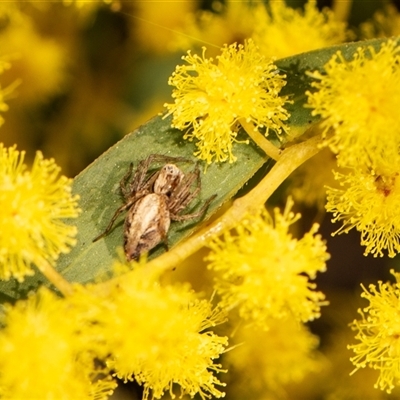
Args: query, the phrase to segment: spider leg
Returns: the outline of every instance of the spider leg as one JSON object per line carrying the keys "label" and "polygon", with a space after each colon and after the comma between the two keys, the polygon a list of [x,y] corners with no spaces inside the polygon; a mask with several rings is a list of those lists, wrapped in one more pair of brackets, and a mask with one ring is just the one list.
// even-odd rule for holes
{"label": "spider leg", "polygon": [[206,212],[208,207],[210,204],[217,196],[216,193],[209,198],[207,199],[201,208],[201,209],[196,212],[188,214],[181,215],[173,214],[175,213],[170,213],[170,217],[172,221],[185,221],[193,219],[204,216],[205,212]]}
{"label": "spider leg", "polygon": [[[201,209],[193,213],[178,215],[181,211],[185,209],[198,194],[201,190],[200,170],[198,164],[196,164],[195,169],[191,173],[187,174],[182,182],[172,194],[170,198],[169,207],[171,220],[176,221],[185,221],[197,218],[203,216],[213,199],[215,199],[216,195],[211,196],[210,198],[206,200]],[[192,184],[195,183],[195,188],[191,191]]]}
{"label": "spider leg", "polygon": [[151,164],[151,155],[144,160],[140,161],[137,167],[135,174],[131,183],[131,192],[134,191],[138,191],[147,186],[146,183],[146,176],[148,172],[150,164]]}
{"label": "spider leg", "polygon": [[128,209],[139,199],[135,198],[129,202],[121,206],[117,209],[109,223],[103,233],[101,233],[98,237],[94,238],[92,242],[96,242],[97,241],[103,237],[108,234],[117,218],[121,213],[127,209]]}
{"label": "spider leg", "polygon": [[120,189],[122,194],[124,198],[128,198],[131,192],[131,187],[127,188],[128,182],[129,179],[132,173],[133,167],[133,163],[130,163],[130,165],[127,172],[123,177],[120,182]]}
{"label": "spider leg", "polygon": [[150,166],[154,161],[158,161],[163,156],[155,154],[151,154],[145,159],[139,162],[132,180],[129,185],[129,189],[124,192],[128,194],[128,196],[134,192],[142,191],[143,190],[147,190],[151,188],[159,173],[159,171],[157,171],[146,178]]}
{"label": "spider leg", "polygon": [[[169,201],[169,208],[172,213],[176,215],[181,211],[185,209],[188,204],[195,198],[196,198],[201,189],[200,171],[197,164],[194,171],[186,175],[182,181],[176,189],[171,195]],[[195,189],[191,191],[191,187],[194,182],[196,183]]]}
{"label": "spider leg", "polygon": [[130,177],[131,179],[133,168],[133,163],[130,163],[129,169],[120,182],[120,186],[121,192],[124,198],[127,199],[132,196],[133,193],[138,192],[143,190],[147,190],[151,187],[155,180],[158,174],[158,171],[156,172],[146,179],[147,172],[152,161],[152,155],[139,162],[135,172],[131,181],[129,182]]}

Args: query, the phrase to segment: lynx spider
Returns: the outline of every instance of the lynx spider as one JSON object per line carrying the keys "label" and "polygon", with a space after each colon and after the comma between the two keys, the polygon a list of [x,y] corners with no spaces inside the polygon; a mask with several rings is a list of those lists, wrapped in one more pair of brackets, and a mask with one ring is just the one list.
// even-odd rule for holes
{"label": "lynx spider", "polygon": [[[145,159],[140,161],[132,178],[133,163],[131,163],[127,172],[120,182],[120,189],[125,202],[122,206],[117,209],[104,232],[95,238],[93,243],[108,234],[117,218],[122,212],[127,211],[124,226],[124,248],[127,261],[138,259],[141,254],[152,249],[161,242],[167,243],[167,236],[171,221],[186,221],[203,216],[212,200],[217,196],[213,195],[206,200],[201,209],[196,212],[187,214],[180,214],[198,195],[201,189],[200,171],[197,163],[194,170],[185,175],[173,162],[194,162],[181,157],[172,157],[156,154],[151,154]],[[166,162],[165,166],[151,174],[147,174],[153,162]]]}

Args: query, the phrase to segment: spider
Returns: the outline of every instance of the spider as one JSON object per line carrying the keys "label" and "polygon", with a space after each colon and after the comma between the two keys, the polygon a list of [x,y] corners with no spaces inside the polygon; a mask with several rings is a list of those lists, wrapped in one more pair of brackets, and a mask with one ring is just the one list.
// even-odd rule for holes
{"label": "spider", "polygon": [[[193,162],[181,157],[172,157],[156,154],[151,154],[145,159],[140,161],[135,172],[132,177],[133,163],[131,163],[127,172],[120,182],[120,189],[125,203],[116,210],[104,232],[95,238],[93,243],[108,234],[117,218],[122,212],[127,211],[124,226],[124,248],[127,261],[138,259],[142,253],[149,251],[163,241],[167,247],[167,236],[171,221],[186,221],[203,216],[209,205],[216,195],[210,197],[197,212],[186,214],[180,214],[198,195],[201,189],[200,171],[197,163],[194,170],[185,175],[173,162]],[[155,162],[168,162],[162,168],[153,173],[148,174],[150,166]]]}

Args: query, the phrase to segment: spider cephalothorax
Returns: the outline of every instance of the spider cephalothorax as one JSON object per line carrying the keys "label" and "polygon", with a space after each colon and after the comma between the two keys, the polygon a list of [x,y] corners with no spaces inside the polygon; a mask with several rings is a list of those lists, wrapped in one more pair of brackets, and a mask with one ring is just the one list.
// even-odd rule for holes
{"label": "spider cephalothorax", "polygon": [[[174,163],[191,161],[184,158],[152,154],[140,162],[132,177],[133,166],[132,162],[127,172],[120,182],[120,187],[125,203],[117,209],[106,229],[103,233],[94,239],[95,242],[106,235],[111,229],[116,219],[120,213],[127,211],[124,227],[124,247],[127,260],[137,259],[141,254],[150,250],[162,241],[166,242],[167,236],[171,221],[183,221],[201,217],[214,197],[209,198],[197,212],[186,214],[180,214],[198,195],[201,189],[200,171],[197,164],[193,170],[185,175]],[[168,162],[162,168],[151,174],[148,169],[153,162]]]}

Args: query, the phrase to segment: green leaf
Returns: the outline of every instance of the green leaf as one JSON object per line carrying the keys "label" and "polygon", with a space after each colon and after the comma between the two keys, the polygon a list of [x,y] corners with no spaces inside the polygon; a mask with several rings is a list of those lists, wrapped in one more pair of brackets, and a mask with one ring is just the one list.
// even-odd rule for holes
{"label": "green leaf", "polygon": [[[111,232],[105,237],[94,243],[93,239],[103,232],[117,208],[124,204],[119,192],[119,182],[126,172],[131,162],[136,164],[151,154],[161,154],[169,156],[190,158],[196,161],[193,154],[196,149],[195,144],[182,139],[182,132],[170,128],[171,119],[158,116],[126,136],[102,155],[75,178],[72,191],[80,195],[81,216],[72,222],[78,226],[77,244],[70,253],[60,257],[57,268],[70,282],[86,282],[94,280],[102,273],[110,270],[114,259],[120,257],[123,240],[123,229],[124,213],[119,216]],[[311,89],[311,79],[306,75],[306,71],[322,70],[325,64],[339,49],[348,60],[360,46],[372,46],[378,49],[384,40],[374,40],[362,42],[346,44],[311,52],[280,60],[276,64],[287,76],[287,84],[282,94],[290,96],[293,103],[288,106],[291,116],[289,122],[291,129],[298,137],[317,119],[311,116],[311,110],[304,107],[306,100],[305,91]],[[237,158],[237,163],[214,164],[207,167],[206,173],[201,173],[202,189],[199,198],[191,204],[192,208],[187,212],[192,212],[211,196],[216,194],[203,220],[208,218],[224,203],[233,197],[267,161],[267,157],[253,144],[235,143],[233,151]],[[12,280],[1,284],[0,288],[4,300],[12,300],[38,285],[45,279],[38,273],[32,278],[28,278],[21,285]],[[185,223],[173,222],[168,237],[170,248],[192,233],[199,221],[193,220]],[[150,254],[149,258],[155,257],[166,249],[161,243]],[[192,165],[181,165],[184,171],[192,170]],[[238,139],[246,139],[242,131]]]}
{"label": "green leaf", "polygon": [[[99,158],[76,178],[73,187],[75,192],[80,194],[83,213],[77,222],[79,231],[78,244],[70,254],[60,258],[59,269],[66,278],[73,281],[85,282],[94,278],[101,270],[108,269],[117,255],[117,249],[121,247],[123,242],[123,224],[125,213],[118,218],[112,231],[105,237],[94,243],[92,241],[97,235],[103,232],[116,210],[123,202],[119,193],[119,182],[126,172],[131,162],[137,163],[151,154],[160,154],[176,157],[183,157],[193,159],[193,165],[183,164],[178,166],[185,171],[193,170],[196,160],[193,156],[195,145],[183,140],[181,132],[170,128],[171,118],[156,117],[136,131],[128,135]],[[218,195],[208,209],[207,215],[213,213],[223,202],[232,197],[267,159],[254,145],[243,145],[237,153],[238,159],[237,165],[228,163],[208,166],[205,174],[201,173],[202,189],[197,201],[193,201],[192,206],[197,206],[191,212],[201,206],[205,200],[215,194]],[[173,246],[193,231],[197,221],[173,222],[168,235],[169,246]],[[149,255],[149,259],[165,251],[165,246],[161,244]]]}

